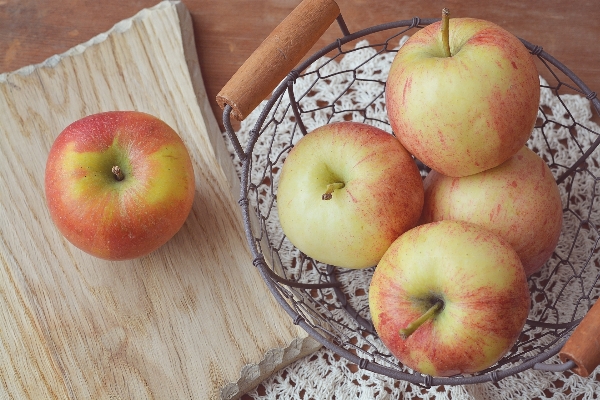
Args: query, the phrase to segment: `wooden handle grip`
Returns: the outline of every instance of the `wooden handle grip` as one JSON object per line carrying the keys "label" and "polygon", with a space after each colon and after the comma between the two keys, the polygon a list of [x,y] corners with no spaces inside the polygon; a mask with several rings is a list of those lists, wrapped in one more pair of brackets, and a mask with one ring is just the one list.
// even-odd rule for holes
{"label": "wooden handle grip", "polygon": [[600,301],[596,301],[594,305],[588,312],[558,354],[562,362],[566,362],[571,360],[577,365],[572,371],[583,377],[589,376],[600,363]]}
{"label": "wooden handle grip", "polygon": [[241,121],[260,104],[301,60],[337,17],[340,13],[338,5],[332,0],[303,0],[271,33],[237,71],[215,98],[222,109],[227,104],[232,107],[232,114],[235,119]]}

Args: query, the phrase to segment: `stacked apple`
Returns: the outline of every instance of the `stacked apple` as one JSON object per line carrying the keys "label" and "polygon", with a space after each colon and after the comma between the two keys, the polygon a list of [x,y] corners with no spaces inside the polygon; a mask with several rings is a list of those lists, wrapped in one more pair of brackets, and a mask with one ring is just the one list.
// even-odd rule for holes
{"label": "stacked apple", "polygon": [[316,129],[298,141],[285,160],[280,177],[277,193],[278,214],[282,228],[291,243],[307,255],[322,262],[345,268],[365,268],[377,264],[384,253],[398,236],[416,225],[422,211],[424,196],[423,182],[416,163],[397,138],[378,128],[365,124],[353,122],[340,122],[326,125]]}
{"label": "stacked apple", "polygon": [[[557,245],[562,223],[562,205],[558,189],[547,163],[525,146],[535,124],[540,96],[538,72],[531,55],[517,37],[489,21],[467,18],[450,19],[446,9],[441,20],[418,31],[399,49],[390,70],[386,88],[386,107],[395,138],[366,125],[348,122],[326,125],[302,138],[290,153],[283,166],[277,196],[279,215],[284,233],[296,247],[314,259],[341,267],[361,268],[377,264],[369,291],[369,304],[374,325],[382,341],[403,364],[422,373],[439,376],[478,372],[492,366],[514,345],[526,321],[530,306],[527,277],[541,268]],[[424,182],[417,175],[414,157],[432,169]]]}
{"label": "stacked apple", "polygon": [[543,160],[525,146],[535,123],[539,101],[539,77],[531,55],[516,37],[491,22],[467,18],[450,20],[445,14],[440,23],[431,25],[415,34],[399,51],[391,68],[386,88],[386,102],[391,125],[398,138],[409,151],[432,169],[425,180],[425,201],[419,227],[401,236],[382,257],[371,282],[369,303],[374,325],[382,341],[402,363],[423,373],[439,376],[478,372],[496,363],[515,343],[528,315],[530,302],[526,279],[546,262],[557,244],[562,224],[562,207],[559,191],[550,170]]}

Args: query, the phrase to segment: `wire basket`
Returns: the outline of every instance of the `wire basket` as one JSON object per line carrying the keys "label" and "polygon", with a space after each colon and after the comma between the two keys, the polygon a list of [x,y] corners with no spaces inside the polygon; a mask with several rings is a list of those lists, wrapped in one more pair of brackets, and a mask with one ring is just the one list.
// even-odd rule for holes
{"label": "wire basket", "polygon": [[[371,124],[391,132],[383,104],[386,71],[372,69],[386,57],[393,58],[403,37],[439,19],[412,19],[383,24],[350,34],[339,14],[337,18],[343,36],[314,54],[288,73],[255,115],[255,121],[243,146],[231,125],[232,105],[224,104],[223,121],[232,147],[236,155],[241,178],[241,206],[248,243],[257,267],[273,295],[294,321],[324,346],[363,369],[422,386],[469,384],[499,380],[531,368],[552,371],[565,371],[575,366],[572,361],[548,364],[544,362],[558,353],[600,294],[600,208],[597,203],[600,192],[600,153],[597,149],[600,142],[600,132],[595,124],[577,120],[572,109],[572,96],[587,98],[597,114],[600,109],[600,103],[593,92],[565,66],[537,46],[521,40],[553,80],[541,83],[542,96],[547,102],[540,106],[537,121],[528,145],[544,159],[552,171],[561,190],[564,210],[563,229],[558,246],[548,263],[528,280],[532,299],[532,309],[518,341],[502,359],[490,368],[475,374],[446,377],[432,377],[415,372],[402,365],[383,345],[373,327],[368,308],[368,282],[375,267],[362,270],[348,270],[321,263],[303,254],[288,241],[280,228],[277,212],[277,182],[284,160],[296,141],[318,126],[334,121],[351,120]],[[378,38],[384,33],[387,39],[370,42],[376,33]],[[421,176],[428,174],[428,169],[420,163]],[[326,88],[342,88],[337,91]]]}

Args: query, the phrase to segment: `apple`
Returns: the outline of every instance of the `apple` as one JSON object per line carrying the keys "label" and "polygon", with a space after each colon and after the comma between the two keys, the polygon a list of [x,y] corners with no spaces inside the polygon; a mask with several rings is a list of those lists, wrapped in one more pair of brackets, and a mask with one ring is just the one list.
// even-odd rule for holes
{"label": "apple", "polygon": [[163,121],[146,113],[131,111],[111,111],[87,116],[70,124],[57,137],[51,147],[45,169],[45,194],[50,216],[60,232],[76,247],[96,257],[111,260],[120,260],[136,258],[148,254],[168,241],[181,227],[189,214],[194,197],[195,185],[192,163],[186,147],[177,133]]}
{"label": "apple", "polygon": [[[399,50],[392,63],[385,89],[387,114],[393,131],[408,151],[429,167],[447,176],[458,177],[474,174],[499,165],[517,152],[528,141],[536,120],[540,97],[539,76],[532,56],[518,38],[495,24],[484,20],[469,18],[454,18],[449,20],[449,26],[442,32],[442,21],[432,24],[413,34]],[[444,51],[444,36],[448,42],[448,49]]]}
{"label": "apple", "polygon": [[427,223],[446,219],[467,221],[485,227],[505,239],[517,252],[528,276],[538,271],[550,257],[558,242],[562,226],[562,206],[560,193],[552,173],[542,158],[525,146],[520,151],[501,165],[474,175],[458,178],[448,177],[432,170],[425,179],[425,202],[420,223]]}
{"label": "apple", "polygon": [[530,307],[530,296],[524,270],[514,249],[495,234],[479,226],[461,221],[440,221],[415,227],[402,235],[389,247],[376,268],[369,289],[369,306],[375,330],[383,343],[398,360],[406,366],[423,374],[438,376],[475,373],[494,365],[515,343],[525,323]]}
{"label": "apple", "polygon": [[391,243],[401,234],[416,225],[422,211],[424,191],[422,179],[414,159],[394,136],[376,127],[362,123],[348,121],[328,124],[317,128],[300,139],[290,152],[284,162],[277,188],[277,203],[279,219],[283,231],[291,243],[307,255],[321,262],[344,268],[364,268],[376,265]]}

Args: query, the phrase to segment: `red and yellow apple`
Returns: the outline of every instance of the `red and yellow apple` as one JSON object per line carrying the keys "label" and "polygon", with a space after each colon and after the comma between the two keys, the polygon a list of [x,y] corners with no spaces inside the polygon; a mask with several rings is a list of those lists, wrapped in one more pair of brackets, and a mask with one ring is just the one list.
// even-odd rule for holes
{"label": "red and yellow apple", "polygon": [[469,18],[454,18],[449,20],[447,53],[444,49],[441,22],[434,23],[415,33],[399,50],[393,61],[386,84],[386,102],[387,112],[393,131],[408,151],[429,167],[448,176],[458,177],[474,174],[501,164],[523,147],[530,136],[536,119],[540,96],[539,77],[532,56],[518,38],[497,25],[487,21]]}
{"label": "red and yellow apple", "polygon": [[502,237],[515,249],[521,260],[527,275],[531,275],[542,267],[550,257],[558,242],[562,226],[562,206],[560,192],[553,176],[544,160],[527,147],[523,147],[520,151],[499,166],[474,175],[458,178],[447,177],[435,171],[431,171],[424,181],[425,191],[425,202],[420,223],[425,223],[448,219],[465,221],[480,225]]}
{"label": "red and yellow apple", "polygon": [[118,260],[137,258],[153,251],[168,241],[181,228],[191,209],[195,191],[194,171],[188,151],[178,134],[162,120],[148,114],[134,111],[112,111],[88,116],[70,124],[56,138],[50,150],[45,171],[45,194],[50,216],[59,230],[73,245],[90,254],[103,259]]}
{"label": "red and yellow apple", "polygon": [[300,139],[287,156],[283,165],[277,190],[277,205],[279,218],[283,231],[291,243],[307,255],[319,261],[343,268],[364,268],[376,265],[391,243],[401,234],[416,225],[422,210],[424,192],[422,180],[414,159],[394,136],[371,125],[354,122],[338,122],[319,127]]}
{"label": "red and yellow apple", "polygon": [[406,366],[421,373],[436,376],[448,376],[481,371],[491,366],[507,353],[516,341],[526,321],[530,306],[530,296],[524,270],[516,253],[509,244],[491,232],[479,226],[460,221],[441,221],[416,227],[400,236],[383,256],[375,270],[369,289],[369,306],[374,326],[381,340],[394,356]]}

